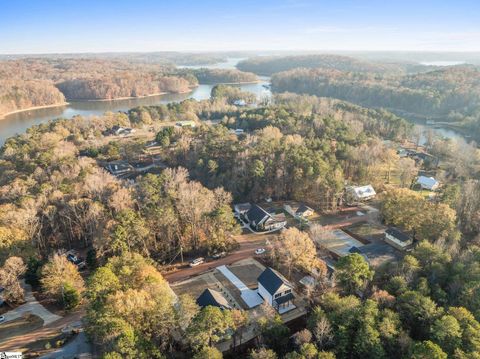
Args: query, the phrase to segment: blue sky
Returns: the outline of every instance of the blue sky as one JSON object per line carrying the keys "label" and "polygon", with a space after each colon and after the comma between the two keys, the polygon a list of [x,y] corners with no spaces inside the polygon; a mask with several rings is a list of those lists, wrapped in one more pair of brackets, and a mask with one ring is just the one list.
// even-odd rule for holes
{"label": "blue sky", "polygon": [[0,0],[0,54],[29,53],[136,51],[204,51],[227,50],[389,50],[442,51],[480,51],[480,0],[382,0],[316,0],[205,0],[188,1],[184,0],[95,0],[58,1],[46,0]]}

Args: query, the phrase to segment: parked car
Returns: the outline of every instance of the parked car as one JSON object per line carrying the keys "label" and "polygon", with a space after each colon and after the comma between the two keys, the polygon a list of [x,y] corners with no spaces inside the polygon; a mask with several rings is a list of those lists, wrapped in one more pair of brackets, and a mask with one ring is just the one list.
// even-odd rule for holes
{"label": "parked car", "polygon": [[5,320],[5,316],[1,315],[0,318],[0,323],[4,322]]}
{"label": "parked car", "polygon": [[255,254],[258,255],[265,253],[267,251],[263,248],[259,248],[255,250]]}
{"label": "parked car", "polygon": [[221,253],[216,253],[212,255],[212,259],[219,259],[224,257],[228,254],[225,252],[219,252]]}
{"label": "parked car", "polygon": [[199,258],[197,258],[190,262],[189,265],[190,267],[194,267],[199,265],[205,262],[205,259],[201,257]]}
{"label": "parked car", "polygon": [[67,253],[67,260],[70,261],[70,262],[76,264],[74,263],[78,261],[78,260],[77,256],[73,254],[69,253],[68,255]]}

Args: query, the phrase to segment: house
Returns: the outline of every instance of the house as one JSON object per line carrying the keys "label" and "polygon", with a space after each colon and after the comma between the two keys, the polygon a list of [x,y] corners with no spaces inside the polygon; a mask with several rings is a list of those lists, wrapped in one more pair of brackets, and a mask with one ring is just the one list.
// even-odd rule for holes
{"label": "house", "polygon": [[438,189],[440,183],[432,177],[420,176],[417,179],[416,184],[420,185],[421,188],[424,189],[432,191],[434,191],[437,189]]}
{"label": "house", "polygon": [[245,218],[249,223],[251,228],[257,231],[268,231],[282,228],[286,225],[286,221],[285,214],[283,213],[277,215],[268,213],[268,212],[259,206],[254,204],[245,214]]}
{"label": "house", "polygon": [[234,206],[234,210],[237,216],[240,217],[244,217],[249,210],[250,210],[252,206],[251,204],[247,202],[248,203],[243,203],[235,204]]}
{"label": "house", "polygon": [[392,227],[389,227],[385,232],[385,240],[387,243],[400,250],[404,250],[413,243],[413,241],[411,237],[405,233],[396,228]]}
{"label": "house", "polygon": [[127,162],[125,161],[112,161],[114,162],[110,162],[104,167],[108,172],[117,177],[122,177],[127,176],[135,172],[135,171],[134,167]]}
{"label": "house", "polygon": [[129,135],[135,132],[135,129],[123,127],[116,125],[111,128],[105,131],[104,134],[105,135],[125,136]]}
{"label": "house", "polygon": [[262,273],[258,278],[258,294],[281,314],[295,308],[293,304],[294,294],[293,296],[292,287],[284,277],[273,269],[268,267]]}
{"label": "house", "polygon": [[196,125],[197,124],[193,121],[189,120],[190,121],[180,121],[176,122],[176,126],[181,127],[195,127]]}
{"label": "house", "polygon": [[238,99],[236,100],[232,103],[236,106],[246,106],[246,101],[242,99]]}
{"label": "house", "polygon": [[345,188],[346,196],[346,200],[347,204],[352,205],[359,202],[366,201],[373,199],[376,195],[375,191],[371,185],[366,185],[364,186],[349,186]]}
{"label": "house", "polygon": [[226,298],[218,291],[207,288],[197,299],[196,302],[201,308],[208,306],[213,306],[218,307],[222,309],[231,309],[230,305]]}
{"label": "house", "polygon": [[285,204],[284,207],[285,211],[294,217],[299,219],[304,218],[306,218],[310,216],[314,213],[314,210],[304,204],[300,204],[298,207],[293,205]]}

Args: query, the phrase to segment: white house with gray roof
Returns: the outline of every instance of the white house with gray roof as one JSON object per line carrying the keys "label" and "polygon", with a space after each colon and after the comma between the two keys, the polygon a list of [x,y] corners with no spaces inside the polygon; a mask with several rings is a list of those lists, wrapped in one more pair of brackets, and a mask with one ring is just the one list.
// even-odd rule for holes
{"label": "white house with gray roof", "polygon": [[295,308],[293,304],[294,294],[293,296],[292,287],[283,276],[273,269],[268,267],[262,273],[258,278],[258,294],[281,314],[286,312]]}

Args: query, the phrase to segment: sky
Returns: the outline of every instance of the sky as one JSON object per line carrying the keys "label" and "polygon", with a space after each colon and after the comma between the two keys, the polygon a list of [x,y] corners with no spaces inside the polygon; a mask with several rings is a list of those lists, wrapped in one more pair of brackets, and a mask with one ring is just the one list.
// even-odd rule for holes
{"label": "sky", "polygon": [[190,0],[95,0],[0,0],[0,54],[10,54],[151,51],[303,50],[312,51],[346,50],[351,51],[385,51],[398,50],[421,51],[480,51],[480,0],[329,0]]}

